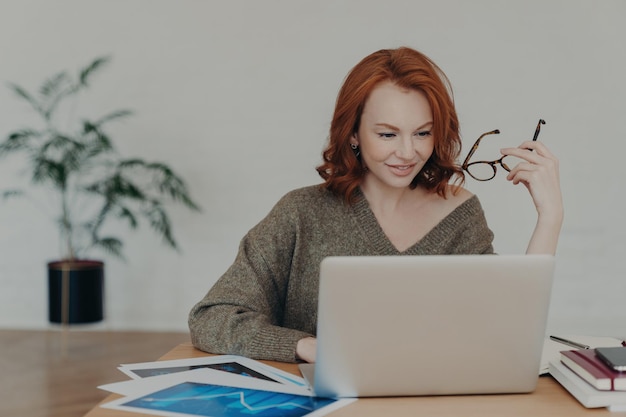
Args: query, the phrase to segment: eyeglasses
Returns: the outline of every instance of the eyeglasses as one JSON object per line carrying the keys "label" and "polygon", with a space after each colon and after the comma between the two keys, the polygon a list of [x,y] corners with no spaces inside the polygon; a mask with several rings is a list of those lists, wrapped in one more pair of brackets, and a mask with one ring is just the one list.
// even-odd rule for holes
{"label": "eyeglasses", "polygon": [[[515,157],[506,155],[497,160],[491,161],[476,161],[469,163],[469,161],[477,149],[483,137],[494,134],[498,134],[501,132],[497,129],[492,131],[484,133],[477,139],[464,161],[461,167],[473,178],[479,181],[488,181],[494,178],[496,174],[498,164],[509,173],[513,167],[523,160]],[[546,120],[540,119],[538,123],[532,140],[536,141],[540,132],[541,126]]]}

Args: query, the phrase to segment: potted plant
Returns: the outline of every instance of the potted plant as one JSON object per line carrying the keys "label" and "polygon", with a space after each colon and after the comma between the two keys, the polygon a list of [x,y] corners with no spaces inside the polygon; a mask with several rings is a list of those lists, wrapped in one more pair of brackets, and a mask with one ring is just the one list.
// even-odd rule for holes
{"label": "potted plant", "polygon": [[[96,119],[75,120],[68,106],[88,88],[94,75],[110,61],[110,57],[98,57],[74,76],[63,70],[45,81],[36,95],[16,84],[9,84],[10,89],[31,106],[41,123],[36,127],[22,128],[11,133],[0,143],[0,158],[22,153],[33,186],[50,190],[54,198],[45,205],[52,210],[51,216],[58,224],[62,246],[62,258],[48,263],[49,299],[49,320],[54,323],[83,323],[99,321],[103,319],[103,262],[87,258],[90,252],[96,249],[123,259],[121,238],[107,233],[107,227],[116,221],[136,230],[142,220],[147,222],[169,247],[176,249],[177,243],[174,238],[166,204],[177,203],[195,211],[199,209],[190,196],[184,181],[166,164],[159,162],[148,162],[138,158],[121,158],[105,128],[112,122],[129,117],[133,113],[128,110],[116,110]],[[19,189],[3,190],[3,199],[25,195],[26,191]],[[67,127],[61,126],[60,118],[67,122],[68,116],[71,121]]]}

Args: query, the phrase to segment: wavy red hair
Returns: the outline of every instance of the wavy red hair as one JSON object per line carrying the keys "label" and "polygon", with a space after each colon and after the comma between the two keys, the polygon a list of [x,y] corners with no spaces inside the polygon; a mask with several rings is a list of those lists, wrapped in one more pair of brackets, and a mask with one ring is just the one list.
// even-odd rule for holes
{"label": "wavy red hair", "polygon": [[325,180],[324,186],[349,202],[353,201],[355,190],[360,183],[366,171],[350,146],[350,138],[359,130],[360,120],[367,99],[374,88],[383,81],[390,81],[401,87],[422,92],[426,97],[432,110],[433,122],[432,132],[435,144],[433,154],[411,184],[412,189],[422,186],[445,197],[448,182],[454,177],[458,183],[462,184],[464,180],[463,170],[455,163],[461,150],[461,143],[459,125],[449,80],[440,68],[424,54],[406,47],[395,49],[386,49],[375,52],[361,60],[348,74],[338,95],[331,124],[328,144],[323,153],[323,164],[317,167],[318,174]]}

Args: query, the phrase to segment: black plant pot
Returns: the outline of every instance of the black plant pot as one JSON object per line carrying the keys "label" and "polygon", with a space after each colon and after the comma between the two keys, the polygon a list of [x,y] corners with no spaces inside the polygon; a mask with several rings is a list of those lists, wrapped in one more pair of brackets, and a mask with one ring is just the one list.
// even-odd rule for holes
{"label": "black plant pot", "polygon": [[103,320],[104,300],[104,265],[102,261],[86,260],[74,260],[72,261],[56,261],[48,263],[49,311],[49,319],[50,323],[73,324],[98,322]]}

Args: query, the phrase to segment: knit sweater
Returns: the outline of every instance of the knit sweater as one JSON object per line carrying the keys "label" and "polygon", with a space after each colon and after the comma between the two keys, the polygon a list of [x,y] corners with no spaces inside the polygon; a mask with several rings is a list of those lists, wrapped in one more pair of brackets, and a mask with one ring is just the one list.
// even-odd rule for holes
{"label": "knit sweater", "polygon": [[242,240],[235,261],[200,302],[193,307],[189,316],[189,324],[193,345],[202,350],[220,354],[235,354],[258,359],[296,362],[296,344],[302,338],[315,335],[316,329],[320,261],[328,256],[417,255],[453,254],[482,254],[493,253],[493,235],[487,225],[482,208],[477,197],[473,196],[461,204],[413,246],[400,253],[387,238],[362,194],[358,191],[357,201],[350,206],[326,189],[319,186],[310,186],[287,193],[262,221],[250,230]]}

